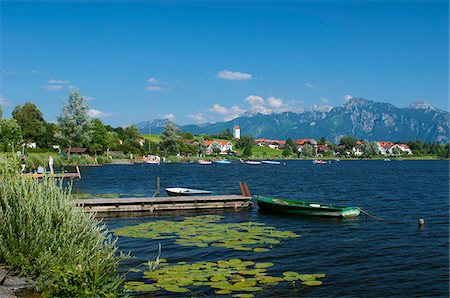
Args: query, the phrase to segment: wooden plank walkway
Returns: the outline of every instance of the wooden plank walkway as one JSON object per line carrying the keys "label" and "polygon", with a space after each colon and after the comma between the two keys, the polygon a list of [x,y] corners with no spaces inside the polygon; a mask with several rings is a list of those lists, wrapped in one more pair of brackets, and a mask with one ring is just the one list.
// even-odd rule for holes
{"label": "wooden plank walkway", "polygon": [[79,169],[79,166],[75,166],[76,170],[76,172],[70,172],[60,173],[56,173],[52,174],[48,172],[42,174],[38,174],[26,173],[22,174],[23,176],[28,177],[42,179],[43,177],[62,178],[68,178],[72,179],[76,178],[81,179],[81,173]]}
{"label": "wooden plank walkway", "polygon": [[238,209],[251,206],[253,205],[251,197],[236,195],[219,195],[217,196],[184,196],[162,197],[146,197],[110,198],[82,199],[77,200],[76,204],[88,212],[132,212],[136,211],[145,212],[149,212],[175,210],[209,209],[233,208]]}

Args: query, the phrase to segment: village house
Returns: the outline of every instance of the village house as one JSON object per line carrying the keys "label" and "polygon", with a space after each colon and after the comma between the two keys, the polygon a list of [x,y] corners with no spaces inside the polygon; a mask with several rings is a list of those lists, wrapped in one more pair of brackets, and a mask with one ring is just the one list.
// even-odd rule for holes
{"label": "village house", "polygon": [[399,152],[405,153],[409,155],[413,155],[413,153],[409,146],[405,144],[397,144],[390,142],[376,142],[376,144],[381,155],[398,155],[400,154],[395,154],[396,151]]}
{"label": "village house", "polygon": [[207,146],[206,153],[207,154],[209,155],[214,154],[213,148],[217,146],[220,148],[220,153],[218,154],[227,154],[232,151],[232,143],[228,141],[219,141],[214,140],[210,141],[204,141],[205,146]]}
{"label": "village house", "polygon": [[268,147],[274,149],[283,149],[286,142],[284,141],[276,140],[272,140],[264,138],[254,139],[254,144],[260,146]]}

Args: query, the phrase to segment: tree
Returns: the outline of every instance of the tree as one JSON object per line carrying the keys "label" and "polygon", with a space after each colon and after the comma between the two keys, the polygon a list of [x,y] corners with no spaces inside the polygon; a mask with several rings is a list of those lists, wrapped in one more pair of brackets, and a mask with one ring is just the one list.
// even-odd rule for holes
{"label": "tree", "polygon": [[61,141],[65,145],[68,147],[70,156],[70,149],[75,145],[81,145],[89,143],[90,122],[87,113],[88,105],[84,103],[84,97],[79,95],[79,91],[76,89],[70,91],[68,103],[64,103],[62,113],[57,118],[59,130],[57,136]]}
{"label": "tree", "polygon": [[354,147],[355,147],[357,141],[354,137],[350,136],[345,136],[340,139],[340,145],[343,145],[347,148],[345,149],[350,149]]}
{"label": "tree", "polygon": [[14,118],[10,118],[12,119],[0,119],[0,142],[4,144],[5,152],[8,145],[14,145],[21,142],[22,140],[21,128],[17,122]]}
{"label": "tree", "polygon": [[14,109],[12,113],[12,118],[16,119],[21,128],[23,140],[28,143],[36,142],[42,138],[45,134],[46,126],[45,127],[46,122],[43,118],[42,112],[37,108],[35,104],[29,102],[22,105],[17,105]]}
{"label": "tree", "polygon": [[179,130],[175,125],[175,124],[170,121],[168,121],[161,134],[161,140],[160,144],[161,148],[164,152],[164,156],[167,157],[169,153],[170,154],[177,154],[179,151],[179,145],[178,140],[180,136],[179,135],[180,131]]}
{"label": "tree", "polygon": [[223,131],[218,135],[218,138],[222,139],[231,140],[233,139],[233,135],[230,130],[231,129],[227,129]]}
{"label": "tree", "polygon": [[88,147],[90,152],[96,154],[107,149],[108,141],[108,132],[100,119],[92,119],[91,122],[91,127],[90,136],[91,142],[90,142]]}
{"label": "tree", "polygon": [[218,155],[221,151],[221,147],[219,143],[217,142],[213,142],[211,145],[211,149],[215,155]]}
{"label": "tree", "polygon": [[323,137],[321,137],[319,141],[318,140],[317,145],[325,145],[327,143],[325,138]]}
{"label": "tree", "polygon": [[283,158],[284,157],[287,157],[291,155],[291,150],[292,150],[290,146],[291,145],[286,144],[284,149],[282,153]]}
{"label": "tree", "polygon": [[361,145],[362,157],[367,158],[371,158],[376,155],[377,155],[378,151],[378,149],[375,143],[372,143],[367,140],[364,140],[363,144]]}
{"label": "tree", "polygon": [[200,137],[198,141],[198,155],[201,156],[205,155],[207,148],[207,146],[205,145],[203,137]]}
{"label": "tree", "polygon": [[314,149],[312,145],[306,143],[306,144],[303,145],[302,151],[302,155],[308,157],[314,156],[313,155],[314,153]]}
{"label": "tree", "polygon": [[193,134],[190,132],[184,132],[183,134],[182,132],[181,138],[184,139],[190,139],[190,140],[194,139]]}
{"label": "tree", "polygon": [[290,151],[290,153],[297,153],[298,149],[298,147],[296,143],[289,137],[286,141],[286,147],[289,147]]}
{"label": "tree", "polygon": [[252,155],[252,150],[254,141],[253,137],[246,135],[247,136],[242,136],[236,143],[236,148],[242,150],[242,155],[243,157],[247,157]]}
{"label": "tree", "polygon": [[45,125],[45,132],[37,141],[37,146],[43,148],[48,148],[55,144],[57,141],[55,138],[56,133],[57,135],[58,130],[58,126],[55,124],[46,122]]}
{"label": "tree", "polygon": [[0,103],[0,120],[2,118],[3,112],[2,106]]}

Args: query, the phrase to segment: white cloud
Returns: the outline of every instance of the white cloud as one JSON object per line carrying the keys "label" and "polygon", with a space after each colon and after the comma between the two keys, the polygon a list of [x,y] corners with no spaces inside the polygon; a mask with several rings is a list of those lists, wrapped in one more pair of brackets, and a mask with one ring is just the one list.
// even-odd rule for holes
{"label": "white cloud", "polygon": [[353,98],[353,96],[348,94],[346,95],[344,95],[343,98],[345,101],[346,102]]}
{"label": "white cloud", "polygon": [[217,75],[218,78],[229,80],[244,80],[251,79],[253,75],[249,74],[236,71],[237,72],[235,72],[227,70],[221,70]]}
{"label": "white cloud", "polygon": [[153,91],[151,92],[158,91],[168,91],[171,89],[169,88],[164,88],[160,86],[147,86],[145,89],[148,91]]}
{"label": "white cloud", "polygon": [[261,96],[251,95],[249,96],[247,96],[244,101],[248,103],[249,103],[251,112],[256,113],[267,114],[271,112],[266,106],[266,102],[265,101]]}
{"label": "white cloud", "polygon": [[244,113],[245,113],[245,110],[241,109],[239,106],[235,105],[230,108],[229,109],[218,104],[214,104],[212,108],[208,109],[209,111],[217,113],[224,116],[221,118],[225,121],[228,121],[238,117]]}
{"label": "white cloud", "polygon": [[267,100],[268,104],[272,107],[277,108],[281,108],[283,106],[283,102],[280,98],[276,98],[272,96],[270,96]]}
{"label": "white cloud", "polygon": [[227,108],[224,107],[218,104],[214,104],[209,110],[210,111],[218,113],[223,115],[227,114],[228,111]]}
{"label": "white cloud", "polygon": [[14,75],[19,74],[15,71],[11,70],[3,70],[0,72],[4,75]]}
{"label": "white cloud", "polygon": [[89,109],[87,112],[88,116],[92,118],[98,118],[109,117],[113,115],[107,111],[106,113],[96,109]]}
{"label": "white cloud", "polygon": [[59,91],[65,88],[63,87],[65,86],[57,85],[48,85],[44,87],[47,91]]}
{"label": "white cloud", "polygon": [[28,69],[27,74],[38,75],[43,73],[43,71],[35,70],[29,70]]}
{"label": "white cloud", "polygon": [[96,99],[93,97],[87,96],[87,98],[86,96],[84,100],[87,101],[93,101]]}
{"label": "white cloud", "polygon": [[329,101],[329,99],[327,98],[322,97],[320,100],[324,103],[328,103]]}
{"label": "white cloud", "polygon": [[147,80],[150,84],[157,85],[166,85],[170,83],[167,82],[159,81],[159,80],[153,77],[151,77]]}
{"label": "white cloud", "polygon": [[0,105],[3,106],[9,106],[11,102],[9,99],[0,95]]}
{"label": "white cloud", "polygon": [[189,114],[188,117],[197,123],[198,123],[198,124],[207,122],[206,118],[205,117],[202,113],[199,113],[195,114]]}
{"label": "white cloud", "polygon": [[305,82],[307,83],[304,83],[304,86],[310,89],[326,89],[326,87],[324,86],[316,85],[309,82]]}
{"label": "white cloud", "polygon": [[48,81],[48,84],[68,84],[71,82],[67,80],[58,80],[52,79]]}
{"label": "white cloud", "polygon": [[239,106],[235,105],[230,109],[229,109],[227,114],[223,119],[224,121],[228,121],[234,119],[238,117],[244,113],[245,113],[245,110],[241,109]]}
{"label": "white cloud", "polygon": [[173,122],[175,118],[175,115],[173,113],[169,113],[169,114],[162,115],[163,118],[169,120]]}

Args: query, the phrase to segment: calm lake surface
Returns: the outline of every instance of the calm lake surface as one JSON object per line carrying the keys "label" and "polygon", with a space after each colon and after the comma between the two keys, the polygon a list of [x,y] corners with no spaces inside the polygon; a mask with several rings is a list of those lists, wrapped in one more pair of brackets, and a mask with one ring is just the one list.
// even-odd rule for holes
{"label": "calm lake surface", "polygon": [[[282,272],[291,270],[301,273],[327,273],[320,287],[294,287],[288,282],[254,293],[256,297],[338,297],[342,296],[367,297],[449,296],[449,161],[343,161],[329,165],[315,165],[310,161],[288,161],[283,165],[265,165],[255,166],[239,164],[205,166],[196,164],[128,165],[115,165],[82,168],[83,179],[75,183],[73,191],[93,194],[116,193],[126,196],[138,194],[152,196],[156,187],[156,177],[161,177],[161,188],[175,186],[212,190],[219,194],[239,194],[238,181],[247,181],[252,194],[345,205],[355,205],[376,216],[388,220],[383,222],[361,216],[356,220],[325,220],[259,212],[257,207],[236,212],[232,210],[166,213],[151,215],[132,215],[128,217],[108,217],[103,220],[110,229],[161,219],[180,220],[185,217],[208,214],[223,215],[225,222],[260,222],[281,230],[292,231],[302,236],[298,238],[284,240],[268,252],[260,253],[240,251],[216,247],[201,248],[176,245],[173,239],[154,240],[123,237],[118,240],[120,250],[131,253],[136,258],[128,261],[121,268],[123,272],[146,261],[156,259],[158,243],[162,244],[162,257],[173,263],[184,261],[188,263],[236,258],[260,262],[272,262],[276,264],[267,271],[273,276],[281,276]],[[141,294],[145,297],[162,297],[172,295],[178,297],[198,297],[213,296],[214,292],[206,288],[187,293],[171,294],[163,291]],[[145,281],[140,273],[127,273],[127,280]],[[426,220],[425,229],[419,230],[417,222],[420,217]]]}

